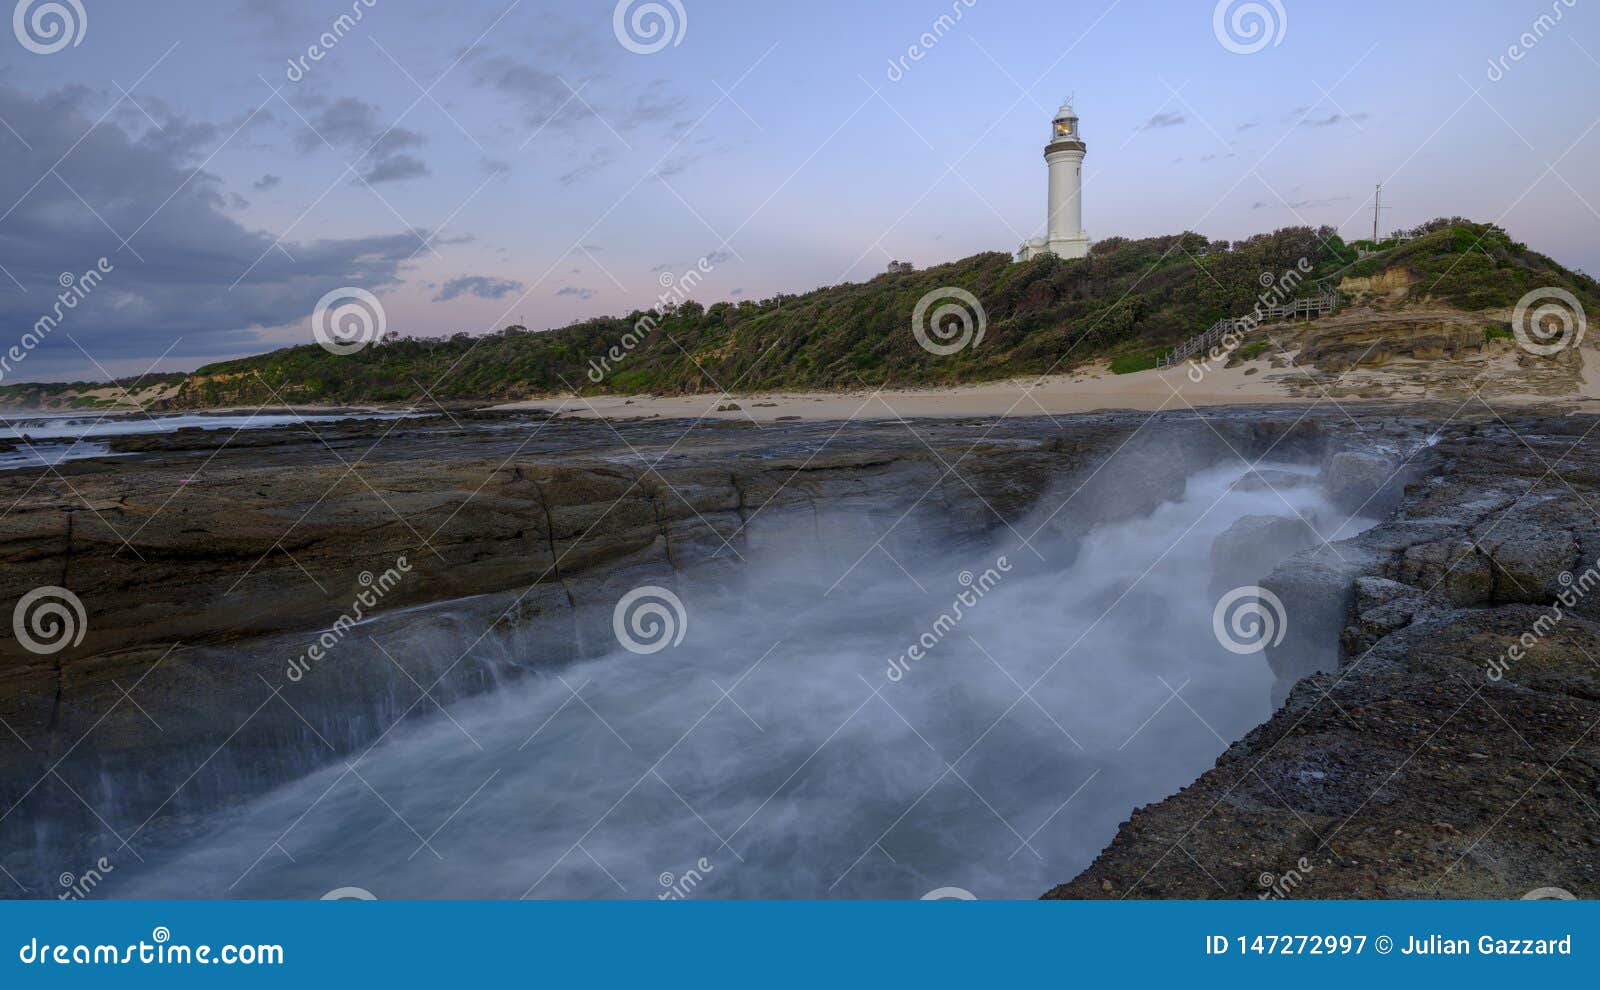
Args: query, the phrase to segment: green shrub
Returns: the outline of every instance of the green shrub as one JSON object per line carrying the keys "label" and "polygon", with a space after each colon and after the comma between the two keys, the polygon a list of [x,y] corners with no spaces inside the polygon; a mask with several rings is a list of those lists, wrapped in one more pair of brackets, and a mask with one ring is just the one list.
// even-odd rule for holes
{"label": "green shrub", "polygon": [[1154,351],[1149,351],[1140,353],[1123,355],[1113,358],[1110,362],[1110,369],[1113,374],[1121,375],[1147,371],[1156,368],[1159,359],[1164,352]]}

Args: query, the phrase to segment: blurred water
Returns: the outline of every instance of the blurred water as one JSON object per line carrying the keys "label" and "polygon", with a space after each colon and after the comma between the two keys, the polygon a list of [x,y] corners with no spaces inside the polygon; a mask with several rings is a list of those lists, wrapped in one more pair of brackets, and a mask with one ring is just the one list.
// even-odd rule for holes
{"label": "blurred water", "polygon": [[[382,898],[918,897],[938,887],[961,887],[982,898],[1033,898],[1086,867],[1134,807],[1165,797],[1208,769],[1225,746],[1268,717],[1271,676],[1261,652],[1241,656],[1222,648],[1213,632],[1212,540],[1244,515],[1305,515],[1329,538],[1348,538],[1366,521],[1334,533],[1339,520],[1312,484],[1247,491],[1242,465],[1194,475],[1185,496],[1142,519],[1097,528],[1073,551],[1041,530],[1034,552],[1010,540],[961,552],[929,546],[919,557],[892,560],[863,543],[844,553],[819,551],[810,520],[754,539],[733,586],[689,580],[675,587],[688,619],[681,645],[646,656],[624,651],[550,670],[450,706],[447,714],[398,726],[360,759],[319,770],[210,823],[204,835],[162,856],[141,837],[148,865],[119,869],[98,895],[124,897],[317,897],[335,888],[360,887]],[[955,623],[939,622],[968,584],[989,589]],[[890,676],[891,663],[926,635],[936,644]],[[434,647],[385,642],[394,653]]]}
{"label": "blurred water", "polygon": [[74,413],[34,413],[0,417],[0,442],[16,442],[16,450],[9,452],[0,451],[0,470],[58,464],[65,461],[108,455],[108,445],[92,441],[98,438],[175,432],[185,429],[228,431],[264,429],[300,423],[323,423],[355,418],[388,419],[410,417],[410,413],[380,413],[304,415],[256,413],[235,415],[180,414],[156,416],[139,414],[89,415]]}

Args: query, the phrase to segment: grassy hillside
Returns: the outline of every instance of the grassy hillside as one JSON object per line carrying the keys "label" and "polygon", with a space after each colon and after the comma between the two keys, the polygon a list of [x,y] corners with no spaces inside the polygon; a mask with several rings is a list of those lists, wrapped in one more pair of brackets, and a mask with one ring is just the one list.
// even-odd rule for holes
{"label": "grassy hillside", "polygon": [[[662,315],[637,312],[540,332],[514,327],[484,336],[460,334],[448,339],[392,338],[353,355],[335,356],[312,344],[212,365],[191,374],[168,405],[183,408],[285,401],[324,404],[424,401],[419,382],[441,400],[517,399],[571,391],[672,394],[694,392],[936,385],[1067,370],[1088,360],[1110,358],[1117,371],[1139,370],[1172,345],[1222,317],[1247,313],[1263,291],[1263,276],[1283,274],[1305,258],[1314,270],[1294,294],[1311,295],[1319,275],[1368,275],[1402,264],[1411,272],[1419,294],[1466,309],[1508,308],[1533,287],[1560,286],[1600,308],[1595,282],[1515,243],[1499,228],[1456,219],[1430,222],[1409,243],[1378,245],[1384,252],[1364,261],[1330,229],[1288,228],[1239,242],[1211,242],[1195,232],[1140,240],[1114,238],[1096,243],[1088,259],[1067,262],[1049,256],[1017,265],[1007,254],[983,254],[920,271],[898,269],[870,280],[754,302],[702,304],[691,300]],[[924,351],[911,330],[917,301],[948,286],[976,295],[988,318],[982,343],[945,357]],[[608,362],[596,383],[589,370],[627,339],[648,315],[658,322],[636,347]]]}
{"label": "grassy hillside", "polygon": [[[1069,262],[1049,257],[1018,265],[1006,254],[984,254],[923,270],[890,273],[862,282],[739,304],[687,302],[662,318],[642,344],[614,363],[598,386],[588,378],[589,364],[622,341],[647,314],[639,312],[538,333],[515,327],[484,337],[394,340],[350,356],[333,357],[314,345],[203,367],[184,385],[176,404],[194,406],[265,401],[268,384],[292,402],[406,401],[422,397],[414,381],[427,385],[444,378],[434,394],[443,399],[517,398],[576,389],[660,394],[718,390],[813,389],[950,383],[1062,369],[1098,356],[1154,351],[1256,301],[1262,272],[1282,272],[1304,258],[1330,270],[1353,257],[1330,229],[1290,228],[1229,245],[1192,233],[1140,240],[1115,238],[1097,243],[1090,258]],[[982,344],[944,358],[922,350],[912,332],[912,314],[920,298],[944,287],[959,287],[978,297],[988,317]]]}
{"label": "grassy hillside", "polygon": [[[1540,288],[1559,287],[1575,293],[1588,312],[1597,312],[1600,300],[1594,278],[1567,270],[1552,259],[1510,238],[1502,228],[1456,219],[1434,221],[1412,232],[1423,235],[1407,243],[1388,242],[1384,253],[1357,263],[1342,274],[1355,277],[1374,275],[1391,268],[1403,267],[1411,274],[1415,295],[1434,298],[1464,310],[1509,309],[1526,294]],[[1368,241],[1351,246],[1373,247]]]}

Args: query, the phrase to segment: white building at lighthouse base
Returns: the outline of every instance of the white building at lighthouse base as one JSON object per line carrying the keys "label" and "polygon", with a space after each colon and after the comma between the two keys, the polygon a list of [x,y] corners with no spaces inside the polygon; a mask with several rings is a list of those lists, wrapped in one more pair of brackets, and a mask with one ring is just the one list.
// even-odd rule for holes
{"label": "white building at lighthouse base", "polygon": [[1018,261],[1028,261],[1046,254],[1052,254],[1058,257],[1069,260],[1087,258],[1092,243],[1085,232],[1081,237],[1068,239],[1050,240],[1043,238],[1035,238],[1023,243],[1018,250],[1017,257]]}

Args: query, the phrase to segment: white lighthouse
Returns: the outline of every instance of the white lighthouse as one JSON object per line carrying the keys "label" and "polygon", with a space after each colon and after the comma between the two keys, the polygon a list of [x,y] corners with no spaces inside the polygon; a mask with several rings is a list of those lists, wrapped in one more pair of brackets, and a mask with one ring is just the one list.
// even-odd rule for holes
{"label": "white lighthouse", "polygon": [[1019,248],[1018,259],[1024,261],[1049,253],[1065,259],[1079,259],[1087,256],[1090,244],[1087,233],[1082,229],[1082,165],[1086,155],[1086,147],[1079,129],[1079,121],[1068,100],[1052,119],[1050,137],[1043,153],[1048,166],[1048,200],[1047,237],[1028,240]]}

